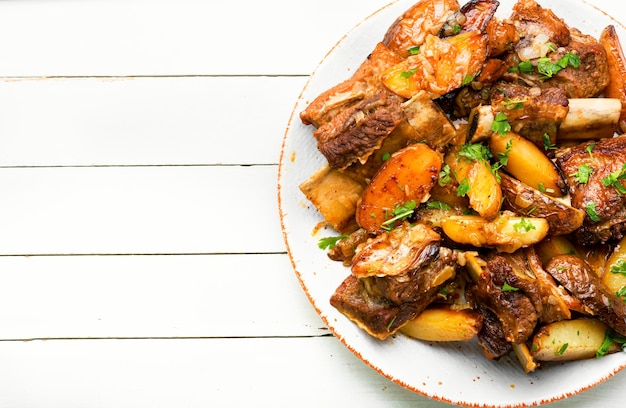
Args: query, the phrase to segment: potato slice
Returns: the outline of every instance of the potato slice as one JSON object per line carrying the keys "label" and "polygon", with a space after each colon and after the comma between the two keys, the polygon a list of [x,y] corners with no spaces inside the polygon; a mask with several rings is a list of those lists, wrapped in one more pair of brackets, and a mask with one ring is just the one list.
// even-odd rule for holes
{"label": "potato slice", "polygon": [[450,216],[442,220],[441,225],[444,232],[449,238],[458,243],[478,247],[494,247],[503,252],[513,252],[520,248],[538,243],[547,235],[549,227],[548,222],[542,218],[531,218],[516,216],[506,211],[491,222],[479,216],[466,215]]}
{"label": "potato slice", "polygon": [[[597,352],[603,344],[608,328],[605,324],[594,318],[580,318],[572,320],[564,320],[548,324],[539,329],[533,338],[531,348],[531,354],[536,360],[543,361],[560,361],[577,360],[595,357]],[[615,344],[609,348],[608,352],[614,352],[619,350],[619,346]]]}
{"label": "potato slice", "polygon": [[617,294],[620,298],[624,299],[623,291],[626,291],[626,238],[623,238],[615,247],[612,253],[605,264],[604,272],[602,274],[602,282],[608,287],[610,291]]}
{"label": "potato slice", "polygon": [[619,122],[619,127],[622,132],[626,132],[626,59],[623,52],[619,38],[613,25],[608,25],[600,34],[599,41],[605,50],[607,55],[607,62],[610,81],[604,91],[604,95],[608,98],[618,98],[621,102],[621,110]]}
{"label": "potato slice", "polygon": [[393,216],[394,210],[408,202],[413,201],[418,204],[427,197],[430,190],[437,182],[443,160],[442,155],[421,142],[406,147],[396,152],[383,164],[370,183],[366,187],[357,204],[355,217],[359,226],[372,233],[378,233],[393,227],[395,223],[389,223]]}
{"label": "potato slice", "polygon": [[432,306],[421,312],[415,319],[411,320],[400,329],[402,333],[410,337],[426,341],[466,341],[476,337],[482,326],[482,316],[472,308],[454,309],[453,307],[441,305],[442,306]]}
{"label": "potato slice", "polygon": [[498,154],[507,155],[508,159],[505,167],[506,171],[527,185],[553,197],[563,197],[565,184],[554,163],[531,141],[513,132],[509,132],[505,135],[501,135],[497,133],[492,134],[489,141],[489,148],[497,158]]}

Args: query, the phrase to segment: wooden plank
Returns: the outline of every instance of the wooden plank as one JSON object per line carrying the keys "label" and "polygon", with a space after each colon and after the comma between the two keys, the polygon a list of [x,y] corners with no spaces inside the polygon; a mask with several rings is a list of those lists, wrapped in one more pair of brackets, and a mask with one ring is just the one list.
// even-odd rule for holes
{"label": "wooden plank", "polygon": [[[445,408],[449,405],[422,397],[387,380],[361,362],[333,337],[317,338],[145,340],[97,340],[0,342],[0,381],[3,385],[0,391],[0,404],[4,407],[115,407],[126,406],[154,408],[180,406],[191,408],[212,406],[231,407],[268,405],[305,407],[340,406]],[[624,387],[615,386],[624,378],[620,375],[586,392],[551,405],[556,408],[586,408],[592,406],[617,407],[609,401],[623,401],[626,396]]]}
{"label": "wooden plank", "polygon": [[0,254],[11,255],[52,254],[160,254],[213,253],[263,253],[284,252],[285,248],[279,222],[277,203],[277,166],[177,166],[135,167],[120,167],[0,168],[0,190],[3,198],[0,202]]}
{"label": "wooden plank", "polygon": [[277,164],[283,136],[296,100],[307,78],[301,77],[167,77],[113,79],[93,78],[9,80],[0,80],[0,166],[137,165],[212,164]]}
{"label": "wooden plank", "polygon": [[292,269],[287,255],[270,255],[139,256],[108,256],[0,257],[0,335],[2,340],[14,339],[61,338],[98,338],[247,337],[313,336],[326,335],[330,333],[307,299]]}
{"label": "wooden plank", "polygon": [[364,18],[387,3],[387,0],[366,1],[352,0],[321,0],[305,5],[285,0],[246,3],[244,9],[239,2],[220,2],[219,8],[212,2],[189,0],[177,1],[175,5],[167,1],[127,0],[123,1],[95,0],[79,2],[71,0],[0,1],[0,76],[126,76],[149,75],[247,75],[309,74],[332,46],[349,30]]}

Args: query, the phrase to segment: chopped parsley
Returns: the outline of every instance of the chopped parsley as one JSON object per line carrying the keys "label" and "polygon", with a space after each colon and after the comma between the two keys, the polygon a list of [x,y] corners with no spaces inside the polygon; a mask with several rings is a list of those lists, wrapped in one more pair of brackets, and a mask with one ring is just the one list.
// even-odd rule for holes
{"label": "chopped parsley", "polygon": [[604,186],[612,186],[616,189],[619,194],[626,194],[626,188],[621,182],[621,180],[626,179],[626,162],[622,167],[622,168],[611,173],[605,177],[601,180]]}
{"label": "chopped parsley", "polygon": [[569,52],[564,55],[554,64],[551,59],[547,57],[537,59],[537,71],[544,76],[542,79],[546,79],[550,78],[569,66],[576,68],[580,66],[580,57],[572,52]]}
{"label": "chopped parsley", "polygon": [[[539,79],[548,79],[552,77],[562,70],[570,66],[576,68],[580,66],[581,62],[580,57],[576,54],[570,51],[562,56],[554,63],[551,58],[547,57],[538,58],[536,61],[536,68],[529,59],[521,62],[515,67],[509,69],[509,72],[528,74],[532,74],[536,71],[544,76]],[[555,51],[554,46],[552,46],[550,50]]]}
{"label": "chopped parsley", "polygon": [[626,337],[620,335],[610,329],[605,332],[605,336],[601,345],[596,352],[596,358],[602,357],[608,354],[611,346],[615,343],[621,344],[623,349],[626,342]]}
{"label": "chopped parsley", "polygon": [[502,112],[498,112],[491,127],[492,131],[500,135],[505,135],[511,130],[511,126],[508,121],[508,117]]}
{"label": "chopped parsley", "polygon": [[451,182],[451,169],[449,165],[445,164],[446,165],[443,165],[441,170],[439,174],[438,182],[439,186],[443,187]]}
{"label": "chopped parsley", "polygon": [[419,54],[420,50],[420,46],[414,46],[410,48],[409,47],[408,51],[410,55],[415,55]]}
{"label": "chopped parsley", "polygon": [[520,289],[515,287],[514,287],[505,282],[501,289],[502,292],[511,291],[517,291]]}
{"label": "chopped parsley", "polygon": [[568,343],[564,343],[556,352],[556,354],[560,356],[564,354],[569,345]]}
{"label": "chopped parsley", "polygon": [[589,177],[593,174],[594,170],[589,164],[586,163],[579,166],[577,172],[569,175],[573,177],[575,181],[581,184],[585,184],[589,182]]}
{"label": "chopped parsley", "polygon": [[426,207],[430,209],[449,210],[451,209],[450,205],[440,201],[430,201],[426,203]]}
{"label": "chopped parsley", "polygon": [[512,99],[506,98],[502,105],[504,105],[506,109],[511,110],[521,109],[522,108],[524,103],[528,101],[527,99]]}
{"label": "chopped parsley", "polygon": [[551,142],[550,137],[547,133],[544,133],[543,137],[544,151],[553,150],[557,148],[557,146]]}
{"label": "chopped parsley", "polygon": [[530,61],[526,60],[521,62],[515,67],[510,68],[509,71],[510,72],[520,73],[525,74],[530,74],[534,71],[534,67]]}
{"label": "chopped parsley", "polygon": [[534,224],[523,217],[522,216],[519,222],[514,224],[513,226],[515,231],[520,233],[523,229],[524,232],[528,232],[531,230],[536,229],[535,225]]}
{"label": "chopped parsley", "polygon": [[623,286],[620,290],[615,293],[617,297],[619,297],[622,301],[626,302],[626,286]]}
{"label": "chopped parsley", "polygon": [[616,261],[618,262],[610,268],[610,272],[614,274],[619,274],[626,275],[626,261],[620,259],[620,260]]}
{"label": "chopped parsley", "polygon": [[382,157],[383,162],[389,160],[391,156],[392,155],[388,152],[387,152],[383,154]]}
{"label": "chopped parsley", "polygon": [[418,69],[412,69],[410,70],[404,71],[400,73],[400,77],[403,78],[407,79],[411,77],[417,70]]}
{"label": "chopped parsley", "polygon": [[595,147],[595,143],[592,143],[587,146],[585,150],[586,150],[589,155],[591,159],[593,159],[593,155],[592,152]]}
{"label": "chopped parsley", "polygon": [[459,155],[466,158],[470,160],[481,161],[487,161],[493,156],[489,148],[484,145],[479,143],[473,144],[466,144],[462,146],[459,152]]}
{"label": "chopped parsley", "polygon": [[463,80],[462,82],[462,86],[465,86],[473,82],[475,78],[475,76],[473,75],[466,75]]}
{"label": "chopped parsley", "polygon": [[589,217],[593,222],[597,222],[601,221],[601,219],[598,214],[596,210],[596,203],[592,201],[591,201],[586,204],[585,208],[586,212]]}
{"label": "chopped parsley", "polygon": [[500,183],[500,177],[498,172],[501,168],[507,166],[508,162],[509,155],[513,145],[513,139],[510,139],[505,146],[505,152],[501,152],[497,154],[498,162],[494,163],[491,168],[492,172]]}
{"label": "chopped parsley", "polygon": [[462,197],[467,195],[471,188],[470,182],[468,178],[463,178],[465,179],[461,180],[457,189],[457,196]]}
{"label": "chopped parsley", "polygon": [[326,250],[331,249],[341,240],[347,237],[347,235],[339,235],[341,236],[324,237],[318,240],[318,247],[321,249]]}
{"label": "chopped parsley", "polygon": [[411,200],[401,204],[397,205],[391,213],[391,217],[382,223],[381,226],[383,229],[390,230],[393,228],[393,224],[397,221],[407,220],[406,219],[413,215],[414,211],[417,206],[416,200]]}

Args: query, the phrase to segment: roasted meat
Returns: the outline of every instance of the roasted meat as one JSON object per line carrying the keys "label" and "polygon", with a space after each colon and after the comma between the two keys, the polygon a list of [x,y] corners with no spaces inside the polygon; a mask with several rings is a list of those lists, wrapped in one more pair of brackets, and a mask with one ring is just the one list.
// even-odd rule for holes
{"label": "roasted meat", "polygon": [[600,319],[619,334],[626,336],[626,304],[605,286],[589,265],[582,259],[574,255],[559,255],[552,258],[545,267],[547,271],[576,298]]}
{"label": "roasted meat", "polygon": [[[544,270],[540,259],[533,247],[529,247],[510,254],[503,253],[496,255],[501,258],[510,266],[513,273],[509,278],[510,285],[518,289],[528,296],[535,308],[540,322],[547,323],[568,319],[571,317],[568,300],[568,295],[562,289],[558,287],[553,278],[548,274]],[[494,257],[494,252],[489,257]]]}
{"label": "roasted meat", "polygon": [[[570,195],[572,206],[586,212],[585,219],[581,228],[576,231],[575,236],[581,244],[596,244],[614,241],[622,238],[626,231],[626,195],[619,191],[626,186],[624,178],[626,174],[623,168],[626,163],[626,134],[618,137],[603,139],[596,142],[587,142],[571,147],[560,148],[555,153],[556,163],[563,175]],[[588,177],[581,177],[583,171],[588,174]]]}
{"label": "roasted meat", "polygon": [[[350,274],[333,294],[330,301],[335,308],[373,336],[383,339],[394,333],[404,324],[413,318],[435,300],[441,286],[455,277],[456,257],[453,251],[439,246],[438,241],[433,241],[434,233],[427,233],[427,227],[417,226],[424,233],[409,237],[412,227],[406,225],[396,230],[396,235],[407,234],[406,239],[381,240],[369,241],[358,248],[353,268],[356,273]],[[359,260],[359,253],[370,255],[375,252],[377,256],[366,256]]]}
{"label": "roasted meat", "polygon": [[549,48],[548,44],[552,44],[557,47],[566,46],[570,41],[570,32],[569,28],[562,19],[557,16],[548,8],[543,7],[533,0],[520,0],[513,7],[513,12],[510,19],[515,25],[518,31],[525,34],[516,46],[515,49],[521,60],[528,60],[545,56]]}
{"label": "roasted meat", "polygon": [[300,114],[301,121],[307,125],[311,124],[318,128],[332,120],[337,114],[379,91],[381,86],[379,79],[380,74],[389,67],[401,61],[400,57],[381,43],[378,43],[372,52],[361,64],[350,78],[334,86],[317,96]]}
{"label": "roasted meat", "polygon": [[518,180],[504,173],[500,173],[501,184],[503,195],[503,208],[517,213],[523,215],[530,215],[545,218],[549,224],[549,235],[564,235],[572,233],[582,226],[586,212],[572,207],[561,201],[547,195],[536,189],[532,188]]}
{"label": "roasted meat", "polygon": [[467,284],[466,295],[472,306],[481,305],[492,311],[500,320],[506,341],[510,343],[520,343],[526,341],[532,334],[539,318],[537,311],[530,296],[534,297],[537,305],[539,295],[537,286],[530,278],[515,270],[507,262],[505,258],[499,255],[493,255],[486,263],[481,272],[472,283]]}
{"label": "roasted meat", "polygon": [[361,278],[373,276],[400,276],[418,268],[434,258],[439,251],[440,236],[432,229],[422,224],[412,225],[407,222],[391,231],[380,234],[368,240],[357,248],[351,269],[352,274]]}
{"label": "roasted meat", "polygon": [[552,77],[544,80],[539,79],[533,83],[542,88],[548,88],[555,87],[563,89],[568,98],[589,98],[599,96],[608,84],[610,79],[608,68],[606,52],[602,46],[594,37],[580,33],[577,29],[570,29],[571,39],[568,45],[560,48],[550,55],[551,62],[557,62],[568,53],[572,53],[580,58],[580,65],[576,67],[569,66],[561,70]]}
{"label": "roasted meat", "polygon": [[474,308],[483,316],[483,324],[481,329],[477,336],[479,344],[485,357],[491,360],[497,360],[509,354],[512,350],[512,344],[505,339],[505,333],[501,322],[496,314],[488,308],[479,304]]}
{"label": "roasted meat", "polygon": [[371,154],[380,148],[384,141],[404,118],[400,98],[386,91],[381,91],[342,111],[330,121],[313,132],[314,136],[317,140],[319,150],[326,158],[330,167],[342,170],[356,162],[365,163]]}
{"label": "roasted meat", "polygon": [[492,88],[491,103],[494,116],[501,112],[505,114],[513,132],[520,134],[543,148],[544,141],[543,137],[546,133],[554,142],[560,123],[566,118],[569,103],[564,91],[558,88],[549,88],[545,89],[533,88],[505,82],[499,82]]}

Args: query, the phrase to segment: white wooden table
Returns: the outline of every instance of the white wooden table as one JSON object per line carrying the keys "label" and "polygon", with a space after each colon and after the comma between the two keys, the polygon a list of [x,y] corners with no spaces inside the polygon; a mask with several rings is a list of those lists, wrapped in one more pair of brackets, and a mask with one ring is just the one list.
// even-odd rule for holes
{"label": "white wooden table", "polygon": [[[375,373],[328,333],[299,285],[285,250],[279,222],[276,187],[278,163],[283,134],[297,96],[321,58],[354,25],[384,5],[388,0],[253,1],[133,0],[5,0],[0,5],[0,407],[97,407],[348,406],[447,407],[406,390]],[[560,407],[619,406],[626,398],[624,373],[589,391],[553,405]],[[623,5],[603,4],[617,12]]]}

